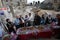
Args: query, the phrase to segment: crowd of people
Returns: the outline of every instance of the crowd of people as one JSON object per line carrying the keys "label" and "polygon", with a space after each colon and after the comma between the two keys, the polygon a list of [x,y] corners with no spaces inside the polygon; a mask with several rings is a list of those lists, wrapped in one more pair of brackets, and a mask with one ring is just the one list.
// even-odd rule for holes
{"label": "crowd of people", "polygon": [[8,30],[9,33],[13,32],[16,33],[16,31],[18,28],[31,26],[35,26],[42,25],[51,24],[52,22],[57,24],[58,22],[57,18],[56,17],[54,18],[50,15],[45,16],[44,13],[41,17],[37,14],[32,15],[30,12],[29,15],[25,15],[25,17],[22,17],[22,15],[18,16],[16,16],[16,19],[12,22],[11,23],[10,19],[6,19],[7,25],[6,23]]}

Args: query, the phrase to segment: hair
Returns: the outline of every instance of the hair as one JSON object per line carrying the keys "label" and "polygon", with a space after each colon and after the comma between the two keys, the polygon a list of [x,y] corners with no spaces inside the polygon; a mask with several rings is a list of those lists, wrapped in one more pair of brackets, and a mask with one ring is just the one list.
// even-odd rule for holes
{"label": "hair", "polygon": [[31,14],[30,12],[29,14]]}
{"label": "hair", "polygon": [[29,16],[31,16],[31,13],[29,13]]}
{"label": "hair", "polygon": [[8,20],[10,19],[6,19],[6,22],[10,21]]}
{"label": "hair", "polygon": [[12,35],[6,34],[8,35],[4,35],[2,39],[2,40],[6,40],[7,37],[7,40],[10,40],[11,36]]}
{"label": "hair", "polygon": [[44,13],[42,16],[43,20],[44,18]]}

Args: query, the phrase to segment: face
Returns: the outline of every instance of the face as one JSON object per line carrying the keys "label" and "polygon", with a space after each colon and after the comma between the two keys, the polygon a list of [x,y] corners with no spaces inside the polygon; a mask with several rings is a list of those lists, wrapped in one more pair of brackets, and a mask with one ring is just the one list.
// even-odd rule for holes
{"label": "face", "polygon": [[27,18],[29,16],[27,15],[24,17]]}
{"label": "face", "polygon": [[44,14],[41,16],[44,17]]}
{"label": "face", "polygon": [[10,19],[6,19],[6,22],[10,22]]}
{"label": "face", "polygon": [[10,20],[7,21],[10,22]]}
{"label": "face", "polygon": [[29,13],[29,16],[31,16],[31,13]]}
{"label": "face", "polygon": [[48,16],[51,17],[51,15]]}
{"label": "face", "polygon": [[16,16],[16,18],[19,18],[19,16]]}
{"label": "face", "polygon": [[20,19],[22,16],[23,15],[20,15]]}

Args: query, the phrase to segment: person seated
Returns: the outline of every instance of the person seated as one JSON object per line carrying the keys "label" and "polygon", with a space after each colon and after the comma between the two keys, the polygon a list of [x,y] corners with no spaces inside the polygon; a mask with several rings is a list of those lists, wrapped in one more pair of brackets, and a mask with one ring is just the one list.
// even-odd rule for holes
{"label": "person seated", "polygon": [[46,19],[45,24],[51,24],[52,23],[52,19],[54,19],[50,16],[52,15],[48,15],[48,17]]}
{"label": "person seated", "polygon": [[28,26],[33,26],[34,19],[34,15],[30,13],[29,13],[28,17],[29,17],[28,21],[29,19],[28,23]]}
{"label": "person seated", "polygon": [[41,19],[41,17],[37,14],[35,14],[34,21],[34,25],[40,25]]}
{"label": "person seated", "polygon": [[23,24],[25,24],[24,19],[21,14],[19,18],[20,24],[19,22],[20,26],[20,27],[24,27],[25,25]]}
{"label": "person seated", "polygon": [[24,22],[25,20],[25,26],[28,26],[28,18],[29,20],[28,15],[25,15]]}
{"label": "person seated", "polygon": [[45,20],[44,13],[41,18],[41,19],[40,23],[44,25],[45,24]]}
{"label": "person seated", "polygon": [[6,19],[7,25],[6,23],[8,30],[9,33],[13,32],[16,33],[15,31],[16,31],[14,24],[9,20],[11,19]]}
{"label": "person seated", "polygon": [[58,14],[56,15],[58,22],[58,24],[56,25],[60,26],[60,14]]}
{"label": "person seated", "polygon": [[20,23],[19,16],[16,16],[16,19],[14,20],[14,24],[16,27],[16,29],[20,28]]}

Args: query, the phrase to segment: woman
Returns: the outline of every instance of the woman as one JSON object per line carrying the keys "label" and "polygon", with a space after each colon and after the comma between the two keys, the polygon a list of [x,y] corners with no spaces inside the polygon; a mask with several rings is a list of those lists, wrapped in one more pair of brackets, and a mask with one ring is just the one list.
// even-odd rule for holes
{"label": "woman", "polygon": [[7,25],[6,23],[8,30],[9,33],[14,32],[15,34],[14,24],[8,19],[6,19]]}

